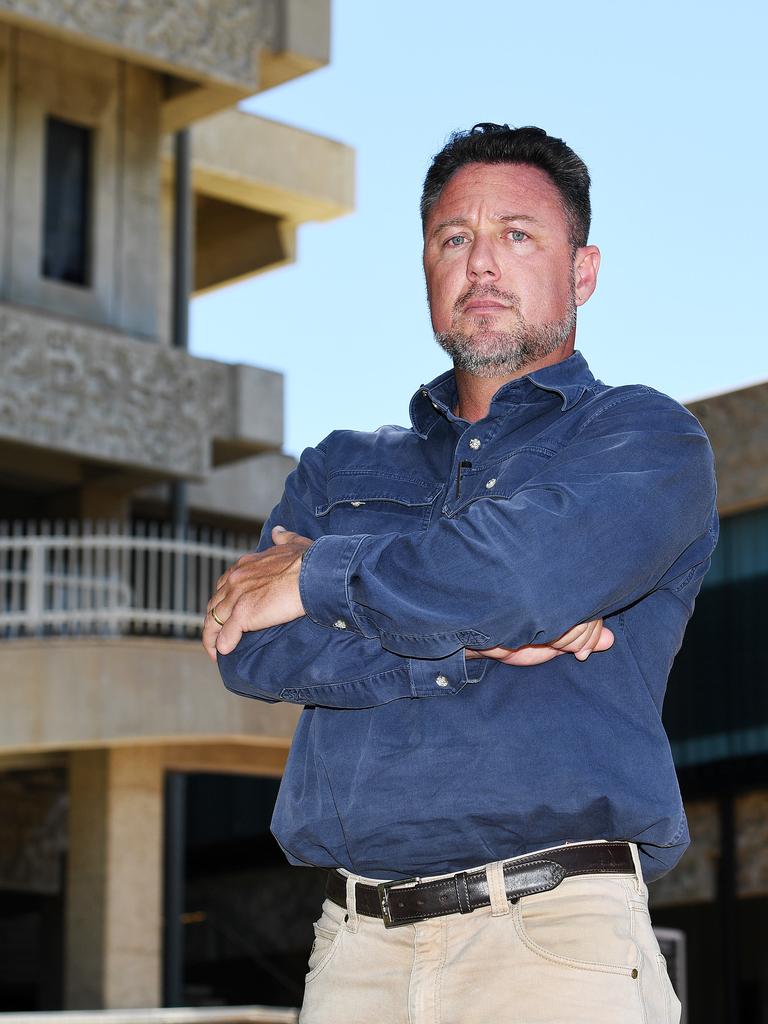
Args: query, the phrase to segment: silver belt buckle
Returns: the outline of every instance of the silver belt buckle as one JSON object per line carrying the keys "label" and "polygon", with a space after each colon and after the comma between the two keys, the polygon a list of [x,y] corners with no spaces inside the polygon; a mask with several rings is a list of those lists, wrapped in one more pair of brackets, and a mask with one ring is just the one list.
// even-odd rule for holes
{"label": "silver belt buckle", "polygon": [[410,922],[397,922],[392,920],[389,898],[390,889],[413,886],[422,882],[420,877],[409,878],[382,882],[377,885],[378,894],[384,926],[387,928],[397,927]]}

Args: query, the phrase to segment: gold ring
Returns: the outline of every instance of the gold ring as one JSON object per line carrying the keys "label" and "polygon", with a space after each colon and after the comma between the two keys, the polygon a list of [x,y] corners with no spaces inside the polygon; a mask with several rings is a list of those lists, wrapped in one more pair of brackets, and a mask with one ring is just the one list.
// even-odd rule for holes
{"label": "gold ring", "polygon": [[223,627],[226,623],[220,619],[216,613],[216,609],[215,607],[211,609],[211,614],[214,620],[218,625]]}

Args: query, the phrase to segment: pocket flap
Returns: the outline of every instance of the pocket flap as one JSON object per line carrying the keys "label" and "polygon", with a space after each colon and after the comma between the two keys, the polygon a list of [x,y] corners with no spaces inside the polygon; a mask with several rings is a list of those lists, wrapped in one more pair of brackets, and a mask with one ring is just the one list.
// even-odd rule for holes
{"label": "pocket flap", "polygon": [[421,480],[404,477],[383,475],[379,473],[350,473],[335,474],[328,481],[328,503],[315,507],[315,516],[326,515],[333,508],[340,505],[359,507],[369,503],[391,502],[408,507],[430,506],[442,489],[442,484],[438,482],[427,483]]}

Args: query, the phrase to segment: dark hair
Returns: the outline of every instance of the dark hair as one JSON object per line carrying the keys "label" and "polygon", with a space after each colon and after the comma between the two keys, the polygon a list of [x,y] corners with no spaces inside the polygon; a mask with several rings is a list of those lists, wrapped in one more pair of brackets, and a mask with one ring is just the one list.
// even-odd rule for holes
{"label": "dark hair", "polygon": [[569,224],[572,244],[575,248],[586,245],[591,221],[590,178],[586,165],[563,140],[548,135],[543,129],[533,126],[513,128],[505,124],[479,123],[467,131],[457,131],[451,134],[445,146],[434,158],[426,176],[421,199],[421,214],[423,226],[447,182],[460,167],[473,163],[494,164],[525,164],[539,168],[548,175],[559,192]]}

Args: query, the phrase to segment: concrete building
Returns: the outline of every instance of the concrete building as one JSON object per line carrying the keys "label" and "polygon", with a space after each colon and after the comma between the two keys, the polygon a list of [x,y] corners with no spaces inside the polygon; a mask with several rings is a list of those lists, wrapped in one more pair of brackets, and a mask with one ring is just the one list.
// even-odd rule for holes
{"label": "concrete building", "polygon": [[683,931],[687,944],[689,1021],[698,1024],[760,1024],[768,1020],[768,685],[768,657],[762,637],[768,600],[768,382],[694,403],[690,407],[707,430],[716,454],[721,522],[720,540],[680,652],[673,667],[664,713],[690,823],[692,844],[677,869],[650,888],[655,923]]}
{"label": "concrete building", "polygon": [[[308,931],[304,911],[318,893],[317,878],[284,866],[268,835],[269,817],[297,713],[295,706],[258,704],[226,693],[196,642],[203,605],[218,574],[256,535],[292,463],[282,453],[282,379],[261,369],[193,358],[184,348],[184,310],[190,292],[200,292],[291,261],[300,223],[339,216],[353,204],[353,156],[343,145],[237,111],[236,101],[328,63],[330,0],[206,0],[105,4],[100,0],[0,0],[0,741],[0,1010],[156,1006],[181,1002],[297,1003]],[[694,839],[678,870],[651,888],[656,921],[687,939],[689,1020],[698,1024],[768,1021],[768,660],[761,634],[768,590],[768,383],[693,404],[713,440],[718,464],[723,535],[673,674],[665,711]],[[186,509],[190,527],[176,534],[171,526]]]}
{"label": "concrete building", "polygon": [[0,0],[0,632],[0,1009],[119,1008],[205,1000],[205,985],[194,993],[183,977],[184,893],[183,797],[185,780],[252,776],[271,788],[284,763],[297,709],[248,703],[225,693],[196,641],[206,598],[222,568],[250,543],[279,494],[291,461],[282,454],[282,379],[277,373],[192,357],[185,349],[188,296],[290,262],[299,224],[341,216],[353,207],[353,152],[337,142],[237,111],[238,100],[325,65],[329,61],[330,0],[207,0],[105,4],[99,0]]}

